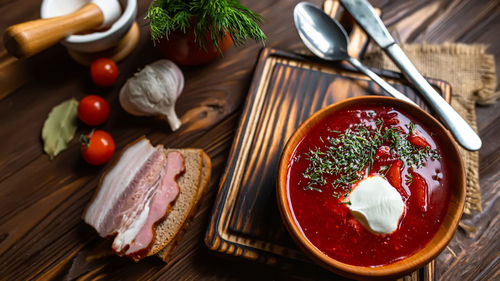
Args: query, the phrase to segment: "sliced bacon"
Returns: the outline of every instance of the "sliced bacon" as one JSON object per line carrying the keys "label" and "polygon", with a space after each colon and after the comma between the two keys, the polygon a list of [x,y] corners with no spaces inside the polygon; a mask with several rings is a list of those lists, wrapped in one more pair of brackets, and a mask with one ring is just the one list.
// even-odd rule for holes
{"label": "sliced bacon", "polygon": [[84,220],[96,229],[100,236],[104,237],[116,235],[112,246],[114,251],[120,254],[131,254],[148,248],[154,240],[153,226],[166,215],[169,205],[174,202],[179,193],[179,188],[175,180],[177,176],[184,171],[184,161],[181,155],[170,153],[167,157],[161,145],[153,147],[148,140],[144,138],[128,147],[113,168],[103,176],[98,192],[85,213]]}
{"label": "sliced bacon", "polygon": [[167,164],[164,170],[165,174],[162,178],[159,190],[155,194],[151,202],[149,213],[145,223],[128,249],[125,254],[131,256],[137,260],[138,254],[134,255],[144,249],[148,248],[154,237],[153,229],[156,222],[160,221],[164,217],[168,210],[169,203],[174,202],[180,192],[179,187],[176,181],[176,177],[182,172],[184,171],[184,159],[180,152],[169,152],[167,158]]}

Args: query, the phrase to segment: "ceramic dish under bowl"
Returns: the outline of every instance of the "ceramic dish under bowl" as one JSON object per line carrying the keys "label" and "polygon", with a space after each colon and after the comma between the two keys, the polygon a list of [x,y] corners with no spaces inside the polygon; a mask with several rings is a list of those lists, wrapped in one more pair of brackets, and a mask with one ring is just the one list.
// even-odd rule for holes
{"label": "ceramic dish under bowl", "polygon": [[[137,11],[137,0],[119,0],[122,7],[122,13],[118,19],[107,29],[87,34],[79,35],[71,35],[62,40],[61,43],[69,49],[80,52],[87,53],[91,53],[103,51],[111,48],[117,45],[130,29],[136,17]],[[75,11],[91,1],[89,0],[43,0],[41,7],[41,18],[49,18],[64,15]]]}
{"label": "ceramic dish under bowl", "polygon": [[[302,250],[317,263],[327,269],[336,273],[350,278],[361,279],[383,279],[399,277],[414,271],[428,263],[439,254],[450,241],[457,227],[462,214],[466,194],[464,169],[458,148],[449,132],[435,119],[429,114],[417,107],[408,103],[393,98],[376,96],[364,96],[347,99],[324,108],[310,116],[293,134],[286,144],[280,160],[277,183],[277,196],[280,213],[287,228],[292,237]],[[373,267],[367,266],[356,266],[341,262],[326,255],[317,248],[305,237],[292,212],[287,187],[287,178],[288,166],[294,151],[301,140],[316,124],[329,115],[348,106],[357,104],[367,105],[371,104],[391,106],[400,111],[414,118],[432,131],[441,144],[443,153],[446,153],[450,161],[450,175],[454,177],[450,181],[451,191],[450,205],[443,221],[439,227],[437,232],[427,245],[413,254],[401,260],[385,265]]]}

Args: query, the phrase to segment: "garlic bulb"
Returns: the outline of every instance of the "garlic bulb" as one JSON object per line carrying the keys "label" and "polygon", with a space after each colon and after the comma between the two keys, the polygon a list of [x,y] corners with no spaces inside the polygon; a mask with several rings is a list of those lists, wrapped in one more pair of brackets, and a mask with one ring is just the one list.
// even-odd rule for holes
{"label": "garlic bulb", "polygon": [[121,90],[119,96],[120,103],[123,109],[129,113],[136,116],[159,116],[167,119],[172,130],[175,131],[180,127],[181,123],[175,112],[175,103],[184,86],[184,78],[180,69],[172,61],[166,60],[160,60],[146,66],[140,72],[135,73],[133,77],[129,78]]}

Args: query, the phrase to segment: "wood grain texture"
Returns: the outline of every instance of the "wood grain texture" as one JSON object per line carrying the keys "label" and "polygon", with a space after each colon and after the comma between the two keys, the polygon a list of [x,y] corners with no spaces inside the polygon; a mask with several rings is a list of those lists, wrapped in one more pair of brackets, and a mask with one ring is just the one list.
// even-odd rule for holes
{"label": "wood grain texture", "polygon": [[[263,53],[261,56],[263,71],[271,73],[267,81],[263,76],[254,87],[257,91],[249,93],[249,98],[263,95],[262,108],[257,116],[255,131],[248,152],[250,158],[245,165],[243,175],[229,226],[232,231],[252,236],[278,241],[282,239],[281,235],[275,233],[274,226],[281,220],[276,214],[276,206],[274,200],[274,190],[277,164],[282,150],[289,137],[294,131],[308,116],[322,108],[337,101],[351,97],[371,94],[386,95],[384,91],[366,77],[339,65],[335,68],[322,64],[314,64],[297,57],[274,50],[269,50],[269,54]],[[428,110],[425,104],[411,87],[407,86],[405,81],[393,73],[380,71],[377,73],[385,73],[384,78],[390,81],[393,77],[393,85],[403,93],[413,99],[420,105]],[[451,93],[449,84],[435,80],[431,83],[440,85],[439,91],[449,100]],[[265,67],[266,60],[275,60]],[[244,114],[241,119],[253,120]],[[260,84],[264,85],[262,91],[258,93]],[[235,149],[237,160],[240,149]],[[241,134],[250,133],[242,130]]]}
{"label": "wood grain texture", "polygon": [[[93,86],[86,69],[73,62],[61,46],[54,46],[22,62],[15,72],[5,70],[0,58],[0,93],[9,92],[0,102],[0,274],[0,280],[51,279],[116,280],[317,280],[331,276],[314,268],[301,267],[284,270],[238,259],[231,259],[210,252],[202,242],[222,174],[258,56],[261,45],[252,41],[243,47],[230,49],[221,60],[201,67],[183,69],[186,79],[186,88],[175,106],[185,125],[173,134],[161,120],[128,116],[119,106],[117,95],[123,82],[141,67],[162,57],[151,43],[144,16],[150,0],[139,0],[137,20],[141,29],[141,38],[135,51],[119,65],[120,76],[115,87],[104,89]],[[165,263],[154,257],[137,263],[111,255],[108,244],[80,219],[83,209],[95,190],[97,179],[104,167],[89,167],[80,160],[78,142],[74,142],[52,162],[43,154],[40,133],[43,121],[52,106],[71,97],[81,98],[89,94],[100,94],[111,104],[111,119],[102,127],[114,136],[118,149],[144,133],[154,142],[173,147],[200,147],[208,151],[213,163],[213,178],[192,225],[169,262]],[[437,257],[435,267],[435,280],[494,280],[499,278],[499,260],[500,195],[500,129],[500,104],[477,107],[479,132],[485,145],[480,152],[480,175],[484,212],[465,218],[464,222],[477,228],[475,233],[457,232],[449,247]],[[381,8],[384,21],[401,41],[438,43],[445,41],[488,44],[488,51],[496,56],[497,69],[500,69],[500,43],[498,36],[500,17],[500,0],[427,0],[417,1],[369,0],[374,5]],[[265,46],[286,50],[295,50],[303,46],[294,28],[291,16],[296,0],[273,0],[257,1],[240,1],[265,17],[263,28],[269,39]],[[0,0],[0,32],[14,24],[38,18],[40,0]],[[91,130],[82,125],[77,134]],[[314,4],[321,6],[321,0],[312,0]],[[0,56],[6,53],[0,46]]]}
{"label": "wood grain texture", "polygon": [[[307,58],[272,49],[264,49],[261,53],[235,138],[226,169],[222,177],[213,213],[205,240],[209,248],[219,252],[289,268],[298,266],[296,261],[307,260],[293,242],[284,228],[277,208],[275,192],[277,169],[281,153],[288,139],[298,126],[313,113],[328,105],[350,97],[374,94],[386,95],[382,89],[366,77],[341,64],[333,66],[314,62]],[[375,70],[398,89],[425,108],[425,104],[411,87],[397,74],[387,71]],[[451,96],[450,85],[441,81],[431,81],[432,84],[440,83],[439,90],[448,101]]]}

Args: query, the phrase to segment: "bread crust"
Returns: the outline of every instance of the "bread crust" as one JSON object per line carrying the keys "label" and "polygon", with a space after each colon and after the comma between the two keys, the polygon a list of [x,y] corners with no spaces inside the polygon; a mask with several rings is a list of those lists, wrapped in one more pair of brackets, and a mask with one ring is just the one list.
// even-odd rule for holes
{"label": "bread crust", "polygon": [[157,255],[160,258],[165,262],[168,262],[174,251],[181,241],[182,236],[186,233],[194,219],[194,215],[196,214],[198,209],[201,204],[202,198],[206,192],[211,178],[211,168],[212,166],[210,157],[202,150],[202,157],[203,161],[201,174],[202,178],[200,182],[199,190],[195,205],[190,212],[180,231],[175,235],[174,239],[163,248]]}
{"label": "bread crust", "polygon": [[[168,215],[172,211],[173,207],[179,196],[180,192],[180,187],[178,183],[177,182],[178,178],[183,175],[186,171],[184,155],[183,157],[183,161],[184,171],[176,175],[175,174],[174,180],[179,190],[179,192],[174,200],[169,203],[164,214],[161,219],[153,223],[152,228],[152,233],[153,233],[151,241],[147,247],[140,250],[136,252],[130,254],[126,256],[132,259],[136,262],[148,256],[155,242],[156,236],[156,226],[163,222]],[[124,250],[125,253],[128,248],[128,247]],[[165,154],[169,154],[166,151]],[[168,159],[168,155],[166,155],[167,157]]]}
{"label": "bread crust", "polygon": [[[169,216],[173,215],[172,212],[160,223],[156,226],[156,234],[153,245],[148,254],[148,256],[156,254],[168,245],[175,237],[182,228],[192,210],[196,204],[198,195],[199,194],[198,190],[200,186],[202,171],[203,156],[204,152],[200,149],[195,149],[190,148],[186,149],[166,149],[165,152],[173,151],[177,151],[181,153],[186,160],[189,156],[185,155],[189,152],[198,154],[200,160],[200,164],[198,173],[198,177],[196,183],[196,195],[191,201],[188,208],[182,213],[183,217],[180,219],[181,221],[178,225],[174,226],[175,228],[172,235],[168,237],[158,237],[159,229],[163,227],[163,226],[168,227],[169,222]],[[179,184],[182,193],[182,188],[187,188]],[[186,174],[189,172],[186,164]],[[174,203],[173,208],[177,207]]]}

